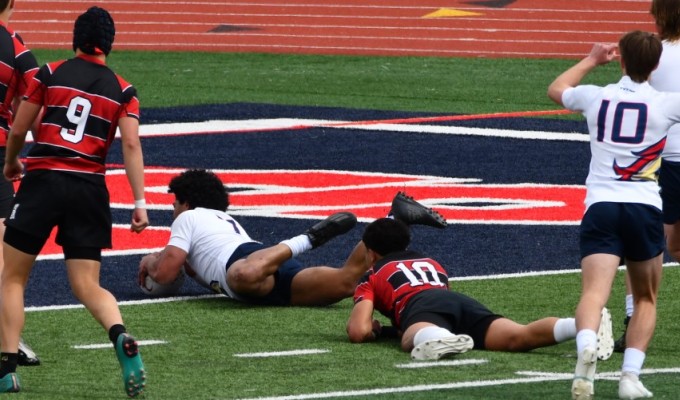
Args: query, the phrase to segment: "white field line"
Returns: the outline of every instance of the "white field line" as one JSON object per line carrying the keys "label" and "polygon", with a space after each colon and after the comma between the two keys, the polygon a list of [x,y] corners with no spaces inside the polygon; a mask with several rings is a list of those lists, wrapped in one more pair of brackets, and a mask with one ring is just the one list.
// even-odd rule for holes
{"label": "white field line", "polygon": [[[573,379],[573,374],[555,373],[538,373],[534,376],[525,378],[455,382],[443,384],[423,385],[405,386],[399,387],[358,390],[314,393],[295,395],[250,398],[241,400],[299,400],[332,398],[365,396],[383,394],[392,394],[422,392],[436,390],[445,390],[467,388],[473,388],[543,382],[569,380]],[[641,374],[671,374],[680,373],[680,368],[670,368],[666,369],[643,369]],[[608,380],[618,373],[609,373],[615,375],[607,376]]]}
{"label": "white field line", "polygon": [[[98,343],[100,344],[80,345],[75,345],[71,347],[79,350],[92,350],[108,348],[112,348],[114,344],[110,343]],[[152,345],[167,344],[168,342],[161,340],[138,340],[137,343],[140,346],[147,346]]]}
{"label": "white field line", "polygon": [[317,354],[321,354],[330,353],[332,350],[324,349],[299,349],[295,350],[272,352],[243,353],[238,353],[233,355],[234,357],[243,358],[263,358],[272,357],[291,356],[295,356]]}
{"label": "white field line", "polygon": [[450,360],[427,362],[414,362],[399,364],[394,365],[396,368],[407,369],[414,369],[423,368],[453,366],[473,365],[484,364],[490,362],[486,359],[464,359],[462,360]]}
{"label": "white field line", "polygon": [[528,131],[488,128],[475,128],[456,126],[448,126],[413,124],[365,124],[358,120],[355,125],[348,121],[338,121],[310,119],[277,118],[279,119],[231,120],[219,120],[191,123],[182,123],[143,125],[140,128],[140,136],[145,137],[157,136],[190,135],[213,133],[252,133],[317,128],[362,129],[360,130],[414,133],[425,133],[470,136],[499,137],[544,140],[556,140],[589,142],[589,135],[576,132],[571,133],[544,131]]}

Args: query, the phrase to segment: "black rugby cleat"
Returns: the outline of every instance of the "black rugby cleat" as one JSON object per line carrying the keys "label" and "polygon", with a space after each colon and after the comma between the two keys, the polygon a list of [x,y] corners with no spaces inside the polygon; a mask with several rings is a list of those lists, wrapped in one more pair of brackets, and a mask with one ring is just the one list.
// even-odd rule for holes
{"label": "black rugby cleat", "polygon": [[352,229],[357,224],[357,219],[355,215],[349,212],[339,212],[328,217],[324,220],[316,224],[307,230],[304,234],[308,236],[313,247],[314,248],[322,245],[331,239],[337,236],[345,233]]}
{"label": "black rugby cleat", "polygon": [[412,197],[408,196],[403,192],[398,192],[392,202],[392,207],[390,213],[394,218],[403,222],[409,225],[423,225],[435,227],[441,229],[445,228],[447,225],[446,219],[440,213],[417,202]]}

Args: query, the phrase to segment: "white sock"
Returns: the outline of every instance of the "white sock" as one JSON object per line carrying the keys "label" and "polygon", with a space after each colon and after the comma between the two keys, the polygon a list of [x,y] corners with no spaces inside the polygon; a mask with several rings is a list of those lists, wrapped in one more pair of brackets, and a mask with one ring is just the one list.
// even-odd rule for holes
{"label": "white sock", "polygon": [[580,353],[586,348],[592,348],[597,349],[597,334],[595,331],[588,329],[582,329],[576,334],[576,338],[577,352]]}
{"label": "white sock", "polygon": [[414,347],[424,342],[431,340],[439,339],[447,337],[456,336],[446,329],[436,326],[429,326],[419,330],[414,336],[413,343],[414,341]]}
{"label": "white sock", "polygon": [[633,315],[634,309],[634,302],[632,294],[628,294],[625,298],[626,316],[630,317]]}
{"label": "white sock", "polygon": [[575,319],[573,318],[560,318],[555,324],[553,330],[554,338],[557,343],[560,343],[575,338],[577,333]]}
{"label": "white sock", "polygon": [[644,362],[646,355],[645,353],[637,349],[633,348],[627,348],[624,353],[624,358],[622,368],[622,372],[627,372],[639,376],[641,371],[642,366]]}
{"label": "white sock", "polygon": [[304,252],[312,249],[312,245],[310,241],[308,235],[302,234],[286,240],[284,240],[279,243],[286,245],[291,249],[292,253],[292,257],[296,257]]}

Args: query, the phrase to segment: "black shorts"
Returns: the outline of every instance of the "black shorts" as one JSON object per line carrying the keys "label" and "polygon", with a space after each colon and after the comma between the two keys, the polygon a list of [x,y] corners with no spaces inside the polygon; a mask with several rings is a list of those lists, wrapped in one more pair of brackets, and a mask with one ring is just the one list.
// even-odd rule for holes
{"label": "black shorts", "polygon": [[103,177],[100,184],[74,174],[47,170],[29,171],[22,179],[13,202],[11,212],[5,222],[7,226],[26,233],[45,243],[54,227],[57,227],[56,243],[62,247],[111,248],[112,227],[109,194]]}
{"label": "black shorts", "polygon": [[429,322],[446,329],[455,334],[466,334],[473,338],[475,349],[485,349],[485,337],[491,322],[504,317],[490,311],[487,307],[475,300],[460,293],[444,290],[433,290],[422,291],[410,299],[400,318],[400,328],[403,332],[410,326],[418,322]]}
{"label": "black shorts", "polygon": [[611,254],[634,261],[645,261],[655,257],[663,252],[665,244],[662,216],[662,212],[655,207],[646,204],[632,203],[598,202],[590,206],[583,217],[580,228],[580,250],[582,258],[594,254]]}
{"label": "black shorts", "polygon": [[[238,295],[250,303],[264,305],[285,306],[290,305],[291,297],[291,287],[294,276],[302,270],[306,268],[300,262],[292,258],[282,264],[274,274],[275,283],[271,292],[261,297]],[[269,247],[261,243],[255,242],[249,242],[241,245],[236,249],[228,261],[226,266],[227,270],[235,261],[245,258],[252,253],[258,250]]]}
{"label": "black shorts", "polygon": [[[15,192],[13,183],[7,180],[3,177],[0,177],[0,218],[7,218],[9,215],[11,209],[11,205],[14,197]],[[4,165],[5,160],[6,148],[4,147],[0,147],[0,165]]]}
{"label": "black shorts", "polygon": [[670,225],[674,224],[680,220],[680,162],[673,162],[662,159],[659,178],[659,185],[661,188],[661,192],[663,216],[663,222]]}

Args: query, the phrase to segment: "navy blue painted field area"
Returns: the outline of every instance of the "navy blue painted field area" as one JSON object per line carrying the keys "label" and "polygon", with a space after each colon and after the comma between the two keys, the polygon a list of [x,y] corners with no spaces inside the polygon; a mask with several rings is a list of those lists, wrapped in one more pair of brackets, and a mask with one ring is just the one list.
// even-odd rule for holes
{"label": "navy blue painted field area", "polygon": [[[143,139],[145,163],[148,167],[227,169],[321,169],[423,175],[478,179],[487,184],[541,184],[582,185],[586,177],[590,154],[587,142],[510,139],[494,137],[388,132],[324,128],[312,128],[288,131],[149,137]],[[453,276],[467,276],[578,268],[577,225],[464,224],[460,223],[441,230],[424,227],[414,227],[413,247],[437,258]],[[414,117],[416,114],[359,110],[240,104],[143,110],[143,123],[270,118],[308,118],[334,120],[367,120]],[[63,261],[38,261],[27,291],[26,306],[34,306],[75,303],[67,286]],[[145,298],[134,283],[140,256],[106,257],[103,262],[101,282],[121,300]],[[253,238],[270,245],[304,231],[315,221],[283,218],[242,217],[241,222]],[[474,120],[454,123],[458,126],[561,132],[584,132],[586,124],[576,121],[563,121],[535,118]],[[359,239],[363,223],[352,231],[301,257],[303,263],[340,265]],[[171,222],[170,212],[151,211],[150,216],[154,225],[169,226]],[[114,209],[114,223],[129,224],[130,211]],[[117,141],[110,152],[108,163],[123,163]],[[195,285],[185,285],[186,294],[208,293]]]}

